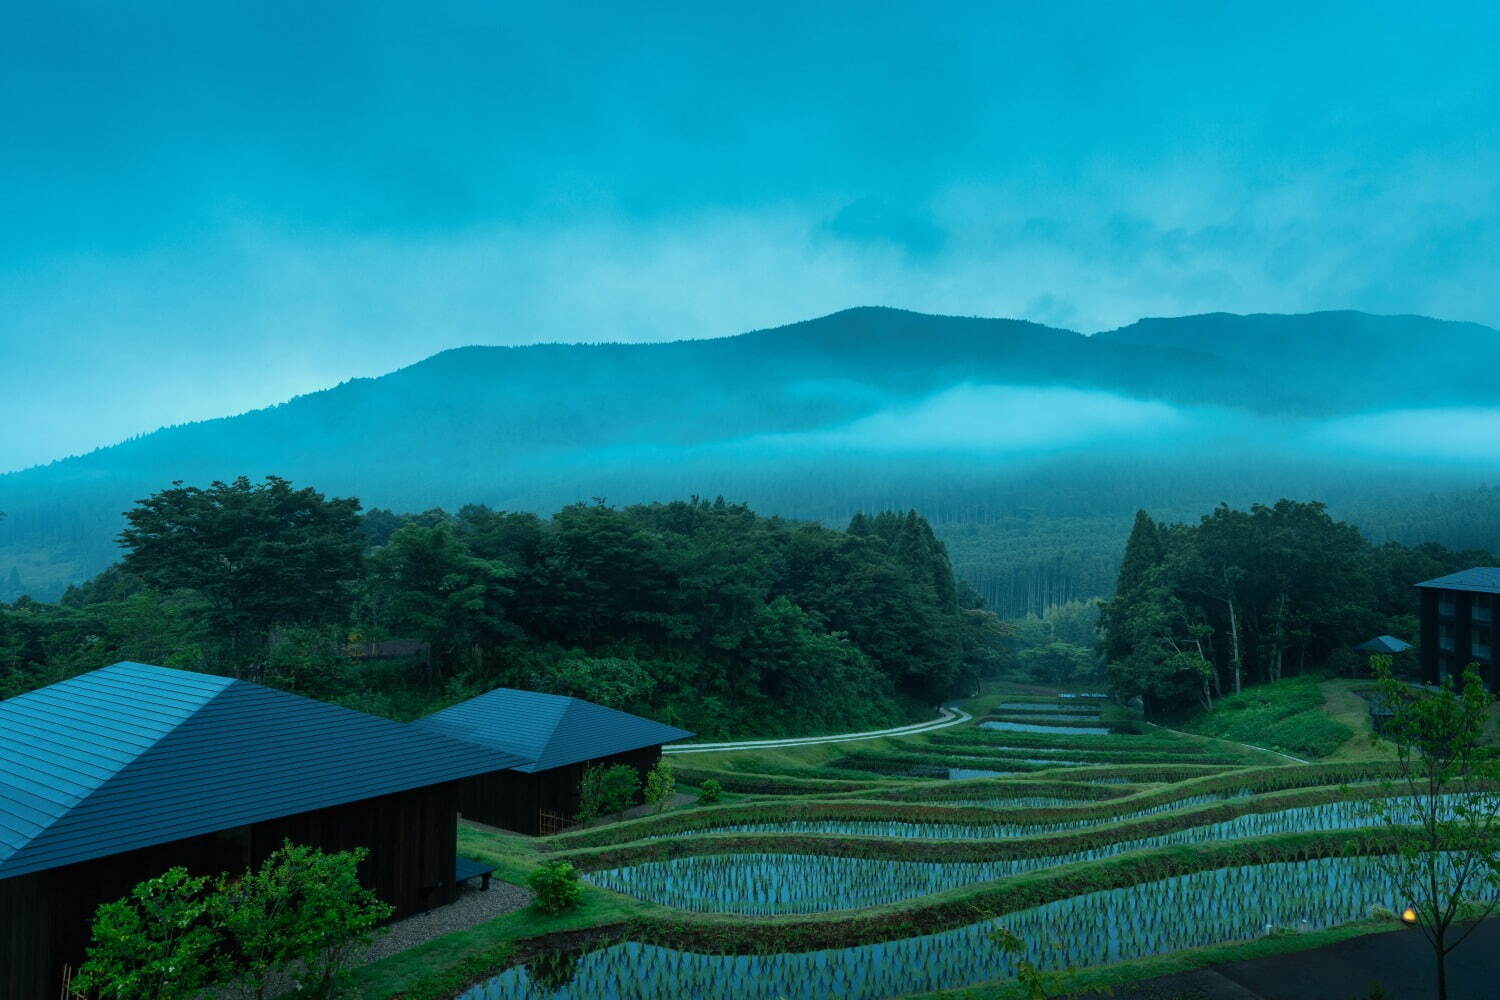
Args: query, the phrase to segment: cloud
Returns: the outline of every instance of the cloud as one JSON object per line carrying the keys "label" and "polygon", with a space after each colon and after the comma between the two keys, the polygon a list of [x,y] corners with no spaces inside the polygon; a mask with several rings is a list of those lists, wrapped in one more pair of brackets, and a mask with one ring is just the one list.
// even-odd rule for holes
{"label": "cloud", "polygon": [[887,408],[832,431],[763,437],[756,442],[793,450],[929,453],[957,453],[998,456],[1124,444],[1148,447],[1195,433],[1197,420],[1174,406],[1107,393],[1060,387],[964,384],[940,392],[911,405]]}
{"label": "cloud", "polygon": [[884,198],[869,196],[850,202],[818,227],[818,232],[842,240],[858,243],[884,243],[896,246],[915,256],[931,255],[943,249],[946,242],[946,233],[934,223],[929,212],[908,211],[893,205]]}
{"label": "cloud", "polygon": [[1500,178],[1481,149],[1467,159],[1408,160],[1376,176],[1343,164],[1247,184],[1233,168],[1204,161],[1150,170],[1100,161],[1081,176],[1009,184],[972,182],[947,186],[914,211],[864,196],[680,212],[647,219],[592,210],[587,215],[406,233],[295,227],[260,217],[228,218],[209,236],[155,248],[54,258],[23,271],[0,272],[1,399],[7,400],[8,433],[0,438],[0,470],[43,461],[174,423],[238,412],[359,376],[377,375],[454,345],[555,341],[648,341],[726,335],[800,320],[856,305],[883,305],[942,313],[1025,318],[1086,331],[1122,326],[1144,315],[1350,308],[1500,323]]}
{"label": "cloud", "polygon": [[1334,420],[1315,428],[1307,437],[1306,444],[1314,449],[1325,449],[1349,456],[1385,458],[1437,465],[1500,468],[1500,407],[1473,407],[1387,411]]}

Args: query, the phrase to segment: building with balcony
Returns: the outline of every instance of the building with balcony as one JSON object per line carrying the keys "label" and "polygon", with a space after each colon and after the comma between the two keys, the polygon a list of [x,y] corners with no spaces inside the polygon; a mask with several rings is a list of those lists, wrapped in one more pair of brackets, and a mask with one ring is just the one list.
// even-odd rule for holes
{"label": "building with balcony", "polygon": [[1457,678],[1469,662],[1478,663],[1491,690],[1496,688],[1493,645],[1495,604],[1500,591],[1500,567],[1477,567],[1416,584],[1421,592],[1421,626],[1420,659],[1424,681],[1437,684],[1447,677]]}

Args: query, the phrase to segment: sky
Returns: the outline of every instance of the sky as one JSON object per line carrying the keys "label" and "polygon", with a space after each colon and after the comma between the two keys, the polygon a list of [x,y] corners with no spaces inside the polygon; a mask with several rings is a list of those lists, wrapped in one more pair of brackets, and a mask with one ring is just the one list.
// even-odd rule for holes
{"label": "sky", "polygon": [[175,423],[240,412],[356,377],[378,375],[455,345],[717,337],[862,305],[1024,318],[1092,333],[1146,316],[1349,308],[1500,324],[1500,10],[1495,4],[1375,3],[524,4],[489,3],[56,3],[0,7],[0,471],[48,461]]}

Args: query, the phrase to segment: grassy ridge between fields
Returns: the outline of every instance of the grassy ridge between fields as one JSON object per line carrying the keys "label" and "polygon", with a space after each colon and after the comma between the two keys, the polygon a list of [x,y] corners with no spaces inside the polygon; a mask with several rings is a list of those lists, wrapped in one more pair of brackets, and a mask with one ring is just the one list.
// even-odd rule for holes
{"label": "grassy ridge between fields", "polygon": [[[446,1000],[467,986],[552,949],[603,947],[620,940],[636,940],[699,953],[753,954],[838,948],[934,933],[1075,896],[1219,868],[1377,854],[1392,850],[1396,842],[1389,833],[1360,830],[1325,833],[1291,833],[1255,840],[1174,846],[1052,868],[885,905],[828,914],[768,917],[715,914],[688,914],[589,886],[579,910],[550,919],[528,913],[510,914],[468,931],[440,938],[359,970],[358,985],[371,1000]],[[525,865],[510,846],[468,838],[464,852],[498,865],[508,876]]]}
{"label": "grassy ridge between fields", "polygon": [[[760,800],[657,815],[605,826],[560,834],[538,842],[542,851],[560,852],[578,848],[617,845],[647,838],[686,834],[721,825],[802,820],[863,820],[974,824],[1015,822],[1015,815],[988,807],[943,805],[931,800],[930,790],[924,801],[872,800],[847,798],[791,801]],[[1391,777],[1396,773],[1394,765],[1382,763],[1349,763],[1343,764],[1258,768],[1208,773],[1192,772],[1193,777],[1168,787],[1082,805],[1027,810],[1028,822],[1039,824],[1086,819],[1102,819],[1203,794],[1248,790],[1251,794]],[[968,786],[974,790],[994,788],[996,781],[984,786],[982,778]]]}
{"label": "grassy ridge between fields", "polygon": [[795,854],[928,862],[974,862],[1067,855],[1232,820],[1244,816],[1347,801],[1368,800],[1388,794],[1380,783],[1351,787],[1322,786],[1224,800],[1175,811],[1070,830],[991,839],[939,839],[823,834],[751,833],[706,834],[687,838],[665,838],[558,853],[584,872],[681,857],[730,854]]}

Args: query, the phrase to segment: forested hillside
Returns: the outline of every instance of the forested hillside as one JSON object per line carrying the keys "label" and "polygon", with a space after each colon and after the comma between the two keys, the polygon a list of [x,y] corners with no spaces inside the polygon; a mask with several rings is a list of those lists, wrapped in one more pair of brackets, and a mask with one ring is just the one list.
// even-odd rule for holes
{"label": "forested hillside", "polygon": [[1477,549],[1455,551],[1433,542],[1410,547],[1393,542],[1372,543],[1350,524],[1332,518],[1322,504],[1283,500],[1241,511],[1223,505],[1192,523],[1160,523],[1145,511],[1138,512],[1123,557],[1114,598],[1102,604],[1100,619],[1111,686],[1121,698],[1142,698],[1149,715],[1162,715],[1195,706],[1209,710],[1217,700],[1255,685],[1313,673],[1363,674],[1362,659],[1351,647],[1380,634],[1390,634],[1415,644],[1419,633],[1416,583],[1477,565],[1497,565],[1493,552]]}
{"label": "forested hillside", "polygon": [[334,499],[276,478],[260,485],[241,479],[204,490],[180,485],[157,493],[129,512],[124,561],[50,605],[28,600],[0,608],[0,698],[123,659],[216,670],[404,719],[480,691],[504,685],[579,696],[683,726],[711,738],[879,727],[928,716],[940,700],[971,692],[977,676],[996,671],[1003,648],[998,622],[954,579],[945,549],[915,512],[855,516],[846,531],[758,515],[743,505],[695,500],[617,508],[600,503],[569,505],[549,518],[474,505],[407,516],[377,509],[361,516],[353,499]]}
{"label": "forested hillside", "polygon": [[[721,339],[645,345],[597,344],[462,348],[379,378],[358,380],[241,416],[170,428],[88,454],[0,477],[0,599],[55,597],[118,559],[122,511],[168,482],[197,484],[274,471],[380,507],[410,511],[472,503],[544,515],[599,496],[620,507],[672,497],[725,495],[767,513],[843,526],[854,513],[915,508],[951,546],[957,571],[1006,616],[1040,611],[1058,601],[1106,594],[1130,514],[1142,506],[1178,518],[1223,502],[1244,506],[1282,496],[1317,497],[1379,538],[1494,546],[1498,511],[1497,493],[1472,491],[1500,477],[1500,454],[1483,432],[1500,389],[1500,333],[1470,324],[1341,312],[1295,316],[1200,316],[1150,321],[1092,336],[1015,321],[929,316],[886,309],[855,309],[808,322]],[[1433,451],[1431,425],[1463,430],[1463,448]]]}

